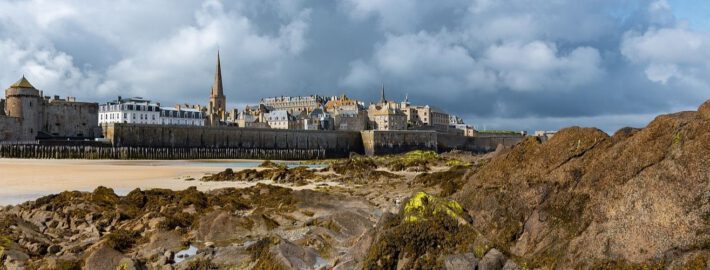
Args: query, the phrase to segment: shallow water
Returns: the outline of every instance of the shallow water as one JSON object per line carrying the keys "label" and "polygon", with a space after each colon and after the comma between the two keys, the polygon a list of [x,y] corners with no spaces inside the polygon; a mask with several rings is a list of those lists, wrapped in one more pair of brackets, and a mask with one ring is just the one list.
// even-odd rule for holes
{"label": "shallow water", "polygon": [[191,257],[196,255],[198,251],[198,249],[192,245],[191,245],[187,248],[189,249],[182,250],[176,253],[174,258],[175,264],[179,263]]}

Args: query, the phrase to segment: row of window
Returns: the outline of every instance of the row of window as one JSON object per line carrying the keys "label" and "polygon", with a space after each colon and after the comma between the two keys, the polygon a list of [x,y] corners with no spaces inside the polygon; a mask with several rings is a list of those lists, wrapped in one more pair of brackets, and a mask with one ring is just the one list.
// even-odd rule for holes
{"label": "row of window", "polygon": [[203,114],[200,112],[186,111],[168,110],[164,110],[160,113],[162,117],[171,117],[188,118],[199,119],[203,118]]}
{"label": "row of window", "polygon": [[[196,119],[200,119],[204,118],[202,112],[191,111],[165,110],[161,110],[157,107],[149,106],[147,112],[160,112],[160,116],[163,117],[187,118]],[[134,111],[136,110],[132,110],[132,105],[122,105],[128,108],[120,111]],[[141,115],[145,115],[145,119],[149,119],[147,117],[148,114],[139,114]],[[120,112],[115,112],[116,115],[120,114]],[[124,118],[127,117],[125,112],[124,113]],[[102,110],[102,112],[106,112],[108,110]],[[140,111],[145,111],[147,110],[137,110]],[[119,106],[117,105],[110,105],[113,106]],[[114,111],[113,109],[109,111]],[[155,118],[155,116],[152,117]],[[106,118],[109,119],[111,118]]]}
{"label": "row of window", "polygon": [[[202,126],[204,125],[204,121],[200,120],[190,119],[161,119],[161,120],[160,124],[167,125],[185,125]],[[137,120],[135,121],[130,121],[130,123],[141,124],[159,124],[152,121],[142,120]],[[125,123],[129,123],[129,121],[123,120],[107,120],[104,122],[109,123],[115,123],[120,122]]]}
{"label": "row of window", "polygon": [[[123,119],[127,119],[129,118],[129,114],[124,112],[123,114],[123,118],[120,118],[121,114],[122,113],[107,113],[99,114],[99,120],[106,120]],[[136,119],[136,115],[138,115],[138,119],[143,120],[149,120],[149,118],[153,118],[151,119],[153,120],[157,119],[155,114],[147,115],[149,114],[142,114],[130,113],[131,119]]]}
{"label": "row of window", "polygon": [[116,104],[112,105],[101,105],[100,107],[100,111],[123,111],[127,110],[132,111],[147,111],[151,112],[155,111],[156,112],[160,111],[160,107],[156,106],[149,105],[129,104]]}
{"label": "row of window", "polygon": [[[124,112],[121,119],[121,113],[103,113],[99,114],[99,120],[105,120],[128,119],[136,119],[136,115],[140,120],[156,120],[156,114],[148,114],[128,113]],[[202,119],[201,113],[195,112],[186,112],[180,111],[180,113],[177,111],[165,111],[165,114],[161,113],[160,117],[186,118],[191,119]]]}

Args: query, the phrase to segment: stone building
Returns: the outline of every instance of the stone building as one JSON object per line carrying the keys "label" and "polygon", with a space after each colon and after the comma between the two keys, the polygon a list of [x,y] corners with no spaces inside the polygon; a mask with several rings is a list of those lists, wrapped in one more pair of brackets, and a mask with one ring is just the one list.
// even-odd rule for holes
{"label": "stone building", "polygon": [[51,97],[44,97],[41,90],[36,89],[24,76],[5,90],[5,100],[0,101],[0,141],[30,141],[40,139],[91,139],[100,135],[100,130],[98,126],[98,103],[76,102],[72,96],[62,99],[57,96]]}
{"label": "stone building", "polygon": [[266,121],[270,128],[279,129],[302,129],[297,120],[293,115],[286,110],[275,110],[269,112],[265,114]]}
{"label": "stone building", "polygon": [[438,130],[446,130],[449,125],[449,114],[438,108],[427,105],[421,106],[414,106],[414,110],[416,114],[416,119],[426,126],[431,126]]}
{"label": "stone building", "polygon": [[364,108],[364,104],[348,97],[344,95],[339,97],[333,97],[328,101],[324,107],[325,111],[329,113],[333,119],[333,128],[337,130],[361,131],[367,129],[368,125],[368,119],[367,112]]}
{"label": "stone building", "polygon": [[201,106],[197,105],[191,105],[186,104],[182,105],[177,105],[174,107],[160,107],[160,124],[165,125],[180,125],[201,126],[205,126],[205,115],[203,111]]}
{"label": "stone building", "polygon": [[218,51],[217,57],[217,61],[215,75],[211,89],[210,95],[209,104],[207,108],[207,116],[206,121],[207,125],[212,127],[226,125],[227,120],[228,116],[226,108],[226,96],[224,95],[222,79],[221,70],[220,56]]}
{"label": "stone building", "polygon": [[381,97],[379,103],[371,104],[368,108],[367,114],[369,121],[370,128],[374,130],[407,130],[407,116],[400,108],[400,104],[386,100],[383,86],[381,90]]}
{"label": "stone building", "polygon": [[461,123],[462,124],[455,124],[450,126],[454,127],[456,130],[460,130],[463,136],[471,137],[475,137],[476,135],[476,131],[474,127],[470,125]]}
{"label": "stone building", "polygon": [[333,119],[331,115],[322,108],[317,108],[307,113],[303,112],[297,116],[297,119],[302,126],[303,130],[333,130]]}
{"label": "stone building", "polygon": [[326,100],[322,97],[317,95],[312,95],[310,96],[298,96],[292,97],[288,96],[274,97],[265,98],[261,99],[260,104],[265,106],[269,110],[285,110],[293,114],[303,111],[309,112],[314,110],[322,106]]}
{"label": "stone building", "polygon": [[263,128],[270,128],[266,120],[266,115],[268,111],[266,109],[262,104],[257,106],[246,106],[242,112],[238,113],[236,118],[234,122],[237,127]]}

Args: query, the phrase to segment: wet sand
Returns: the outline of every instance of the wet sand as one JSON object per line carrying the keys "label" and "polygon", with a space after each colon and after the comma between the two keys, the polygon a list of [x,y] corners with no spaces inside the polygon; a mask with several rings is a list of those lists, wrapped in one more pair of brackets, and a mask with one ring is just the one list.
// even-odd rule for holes
{"label": "wet sand", "polygon": [[[98,186],[112,187],[118,195],[123,195],[136,188],[146,189],[155,188],[163,188],[177,190],[182,190],[194,186],[203,191],[226,187],[247,187],[256,183],[232,182],[204,182],[198,181],[203,175],[219,172],[228,167],[237,170],[254,167],[262,161],[252,160],[213,160],[207,161],[171,160],[166,161],[146,160],[50,160],[28,159],[0,159],[0,205],[16,204],[29,200],[33,200],[45,195],[58,193],[67,190],[92,191]],[[191,181],[185,180],[189,178],[196,179]],[[267,184],[271,181],[261,181]]]}

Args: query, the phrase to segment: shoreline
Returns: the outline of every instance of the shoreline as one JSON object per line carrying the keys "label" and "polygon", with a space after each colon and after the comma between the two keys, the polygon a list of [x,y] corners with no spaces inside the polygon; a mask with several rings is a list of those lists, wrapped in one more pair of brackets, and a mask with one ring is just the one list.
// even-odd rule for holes
{"label": "shoreline", "polygon": [[[195,185],[199,191],[208,191],[226,187],[245,188],[260,183],[273,184],[273,181],[239,182],[203,182],[199,180],[202,176],[222,171],[227,168],[231,168],[236,171],[258,166],[264,160],[107,160],[61,159],[3,159],[0,162],[0,206],[16,205],[28,201],[35,200],[40,197],[65,191],[83,191],[90,192],[99,186],[111,188],[119,195],[124,195],[136,188],[144,189],[161,188],[176,190],[183,190]],[[316,188],[308,185],[300,187],[294,187],[287,185],[280,185],[286,187],[298,189],[309,188]],[[185,180],[191,178],[195,180]]]}

